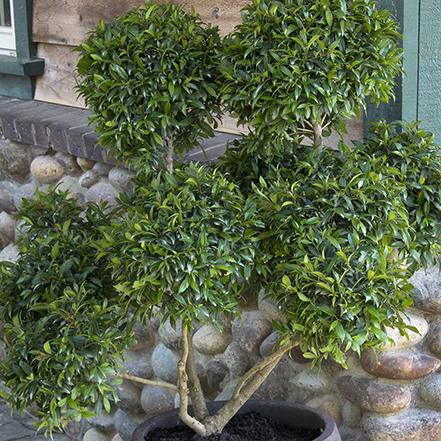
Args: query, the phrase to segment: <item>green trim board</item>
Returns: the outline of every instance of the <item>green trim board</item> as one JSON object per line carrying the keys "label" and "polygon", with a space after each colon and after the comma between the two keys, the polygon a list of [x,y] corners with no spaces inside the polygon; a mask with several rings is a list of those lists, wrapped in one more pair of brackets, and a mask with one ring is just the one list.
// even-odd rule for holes
{"label": "green trim board", "polygon": [[418,93],[417,120],[421,120],[421,127],[436,134],[435,140],[441,144],[441,4],[440,0],[419,0],[420,9],[419,13],[418,70]]}
{"label": "green trim board", "polygon": [[[395,99],[390,99],[388,103],[382,102],[378,107],[375,103],[371,103],[367,97],[367,108],[365,117],[363,123],[363,128],[364,136],[366,137],[370,126],[370,122],[378,121],[380,119],[384,119],[389,122],[396,120],[402,119],[402,105],[403,101],[402,90],[402,77],[398,77],[395,79],[396,85],[394,88]],[[382,9],[386,9],[394,16],[396,21],[401,25],[401,32],[403,32],[404,11],[403,0],[377,0],[377,8]],[[413,2],[418,0],[409,0]]]}
{"label": "green trim board", "polygon": [[418,120],[418,93],[419,71],[419,37],[420,15],[420,0],[404,0],[404,9],[403,30],[404,42],[403,40],[404,56],[403,67],[406,73],[403,78],[403,90],[402,94],[403,98],[402,117],[403,120]]}
{"label": "green trim board", "polygon": [[402,78],[397,78],[396,100],[387,104],[383,104],[378,107],[369,103],[364,125],[365,136],[370,122],[383,118],[390,121],[397,119],[421,121],[421,128],[435,133],[435,141],[441,144],[441,0],[379,0],[378,6],[388,9],[402,25],[404,57],[403,66],[406,73]]}
{"label": "green trim board", "polygon": [[36,44],[32,42],[32,16],[33,0],[12,0],[13,4],[16,41],[16,51],[17,57],[7,56],[0,56],[0,95],[10,96],[23,99],[33,99],[35,90],[35,84],[36,76],[44,73],[44,60],[37,58],[37,49]]}

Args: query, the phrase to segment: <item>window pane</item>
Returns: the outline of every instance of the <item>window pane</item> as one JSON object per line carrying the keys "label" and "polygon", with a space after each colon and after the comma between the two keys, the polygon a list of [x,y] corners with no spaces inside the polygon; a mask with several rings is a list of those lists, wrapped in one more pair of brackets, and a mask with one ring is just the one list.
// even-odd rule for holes
{"label": "window pane", "polygon": [[16,56],[16,47],[14,27],[13,12],[13,0],[0,0],[0,55]]}
{"label": "window pane", "polygon": [[10,26],[12,25],[11,20],[11,12],[10,1],[12,0],[0,0],[0,25],[3,26]]}

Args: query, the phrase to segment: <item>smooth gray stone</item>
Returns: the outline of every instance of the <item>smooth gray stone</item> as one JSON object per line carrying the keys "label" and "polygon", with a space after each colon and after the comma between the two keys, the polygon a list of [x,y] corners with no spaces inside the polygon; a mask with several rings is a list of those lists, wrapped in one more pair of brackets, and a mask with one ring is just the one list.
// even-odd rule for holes
{"label": "smooth gray stone", "polygon": [[437,373],[425,379],[425,381],[420,385],[419,392],[420,397],[425,401],[428,405],[441,410],[441,375]]}
{"label": "smooth gray stone", "polygon": [[260,311],[256,310],[252,311],[244,311],[242,315],[242,319],[236,318],[232,328],[233,338],[241,347],[245,351],[251,354],[258,354],[259,352],[260,346],[263,342],[273,331],[272,325],[263,315]]}
{"label": "smooth gray stone", "polygon": [[141,398],[141,404],[144,411],[150,416],[154,416],[174,408],[175,401],[175,397],[176,393],[167,388],[155,386],[145,385],[142,391]]}
{"label": "smooth gray stone", "polygon": [[277,332],[274,332],[268,336],[263,342],[260,347],[260,355],[265,358],[270,356],[273,353],[275,346],[279,339],[279,336]]}
{"label": "smooth gray stone", "polygon": [[266,379],[252,396],[252,399],[283,401],[287,399],[291,391],[290,388],[289,378],[292,373],[291,367],[287,361],[282,359],[270,373]]}
{"label": "smooth gray stone", "polygon": [[122,409],[118,409],[115,413],[115,427],[118,434],[119,434],[123,441],[132,441],[132,435],[135,430],[141,423],[148,418],[137,415],[134,415],[123,411]]}
{"label": "smooth gray stone", "polygon": [[134,186],[133,179],[135,177],[135,173],[124,168],[120,166],[111,169],[109,173],[108,178],[110,182],[119,192],[124,193],[128,192],[132,190]]}
{"label": "smooth gray stone", "polygon": [[136,342],[131,342],[129,345],[129,349],[133,351],[141,350],[147,348],[151,347],[155,342],[155,335],[151,326],[148,323],[145,327],[138,318],[133,328],[133,331]]}
{"label": "smooth gray stone", "polygon": [[441,323],[437,323],[439,324],[434,324],[432,325],[428,334],[426,338],[426,341],[429,349],[436,357],[441,358]]}
{"label": "smooth gray stone", "polygon": [[411,295],[414,301],[414,307],[421,310],[434,314],[441,314],[441,281],[439,264],[425,269],[423,268],[417,271],[408,281],[414,285],[414,288]]}
{"label": "smooth gray stone", "polygon": [[124,367],[130,375],[138,377],[145,379],[150,379],[154,374],[152,365],[151,361],[153,350],[152,346],[144,349],[133,351],[129,350],[125,352],[125,357],[130,357],[124,360]]}
{"label": "smooth gray stone", "polygon": [[107,201],[110,206],[116,206],[116,199],[119,195],[118,191],[108,182],[99,182],[88,189],[86,193],[86,197],[87,201],[94,202],[98,204],[102,201]]}
{"label": "smooth gray stone", "polygon": [[143,411],[140,401],[141,399],[141,393],[140,389],[131,382],[132,381],[125,380],[119,385],[115,386],[116,391],[119,399],[116,403],[117,407],[127,412],[142,413]]}
{"label": "smooth gray stone", "polygon": [[182,350],[182,327],[180,323],[177,323],[175,328],[172,327],[169,321],[166,321],[159,329],[159,337],[162,343],[169,349],[173,351],[178,352]]}
{"label": "smooth gray stone", "polygon": [[405,408],[411,399],[411,393],[408,387],[400,384],[388,384],[380,383],[370,378],[358,377],[347,375],[338,378],[336,382],[339,390],[347,400],[361,408],[370,412],[381,413],[393,413]]}
{"label": "smooth gray stone", "polygon": [[408,352],[400,353],[378,353],[377,355],[372,351],[366,350],[362,352],[361,363],[362,368],[367,372],[378,377],[399,380],[412,380],[425,377],[433,373],[439,368],[441,364],[440,360],[425,354],[417,354]]}
{"label": "smooth gray stone", "polygon": [[55,155],[55,158],[60,164],[63,167],[64,171],[67,175],[74,176],[78,176],[82,171],[77,161],[75,156],[61,152],[57,152]]}
{"label": "smooth gray stone", "polygon": [[152,365],[155,375],[162,380],[173,384],[177,384],[178,380],[177,364],[181,358],[171,351],[161,343],[155,348],[152,357]]}
{"label": "smooth gray stone", "polygon": [[224,354],[224,359],[228,367],[231,374],[239,377],[246,373],[252,366],[249,354],[244,351],[236,341],[233,341],[226,350]]}
{"label": "smooth gray stone", "polygon": [[369,414],[365,414],[362,418],[361,423],[361,427],[366,437],[370,441],[437,441],[441,439],[441,413],[430,410],[416,409],[411,409],[391,416],[385,417]]}
{"label": "smooth gray stone", "polygon": [[32,430],[27,428],[21,424],[15,421],[11,421],[4,424],[0,424],[0,441],[13,441],[18,440],[22,438],[30,437],[36,434],[36,429]]}
{"label": "smooth gray stone", "polygon": [[88,170],[82,174],[78,181],[79,185],[80,185],[85,188],[90,188],[97,183],[98,183],[100,178],[91,170]]}

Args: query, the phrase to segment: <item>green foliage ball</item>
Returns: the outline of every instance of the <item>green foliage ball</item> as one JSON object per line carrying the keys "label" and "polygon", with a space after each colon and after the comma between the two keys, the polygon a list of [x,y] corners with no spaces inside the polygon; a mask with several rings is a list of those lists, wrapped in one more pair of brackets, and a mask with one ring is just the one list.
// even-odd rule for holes
{"label": "green foliage ball", "polygon": [[376,102],[385,101],[393,95],[394,77],[401,72],[402,51],[398,46],[400,36],[397,23],[387,11],[377,9],[375,0],[253,0],[252,4],[244,8],[242,20],[229,39],[225,40],[221,54],[223,99],[241,124],[248,124],[254,128],[255,135],[271,143],[274,149],[280,147],[286,139],[290,141],[300,135],[312,136],[314,125],[318,124],[324,129],[341,122],[350,114],[359,113],[359,106],[364,106],[367,97]]}
{"label": "green foliage ball", "polygon": [[166,151],[165,142],[172,142],[176,152],[182,155],[199,143],[198,138],[212,136],[219,112],[219,95],[216,84],[218,73],[214,55],[220,41],[217,27],[203,24],[195,12],[188,14],[172,3],[163,4],[147,1],[146,5],[130,11],[110,25],[101,20],[86,42],[79,46],[80,58],[77,71],[82,78],[78,86],[79,92],[94,115],[91,121],[96,123],[101,145],[116,153],[118,159],[147,170],[156,164]]}
{"label": "green foliage ball", "polygon": [[351,349],[359,353],[366,346],[378,348],[388,342],[385,326],[395,327],[405,330],[405,308],[412,304],[409,294],[412,287],[407,281],[404,258],[398,261],[393,254],[394,245],[410,227],[406,209],[399,196],[402,190],[382,157],[374,159],[364,153],[347,152],[337,159],[333,151],[324,151],[320,157],[313,153],[299,161],[290,169],[281,170],[278,179],[261,184],[260,203],[266,216],[266,228],[261,238],[264,250],[272,256],[270,263],[270,278],[267,282],[268,293],[279,304],[284,320],[277,326],[283,338],[288,339],[295,335],[300,337],[300,347],[308,357],[318,362],[329,357],[344,365],[346,351]]}
{"label": "green foliage ball", "polygon": [[397,248],[403,248],[408,250],[406,259],[408,268],[413,271],[421,265],[425,266],[434,265],[436,252],[440,250],[441,241],[440,237],[441,229],[440,223],[441,197],[441,147],[433,141],[434,135],[419,127],[420,122],[406,122],[398,121],[388,124],[383,120],[371,124],[368,136],[364,143],[358,143],[356,148],[376,158],[383,158],[394,174],[394,178],[402,187],[401,199],[405,206],[409,217],[409,223],[412,228],[403,233],[402,241],[396,244]]}
{"label": "green foliage ball", "polygon": [[38,407],[37,415],[43,420],[37,424],[39,428],[47,427],[51,431],[71,419],[89,418],[104,408],[110,411],[110,400],[116,400],[117,396],[107,381],[107,375],[118,371],[117,361],[125,342],[131,341],[120,321],[122,315],[115,310],[118,297],[111,283],[111,276],[104,259],[97,264],[95,243],[100,237],[99,227],[109,226],[114,212],[88,202],[85,210],[64,193],[53,190],[47,194],[37,191],[35,200],[25,200],[16,218],[23,220],[19,259],[14,263],[2,262],[0,269],[0,319],[4,324],[3,328],[6,358],[0,365],[1,378],[6,385],[3,394],[16,409],[23,410],[35,403]]}
{"label": "green foliage ball", "polygon": [[254,201],[243,196],[235,185],[224,176],[205,167],[191,164],[176,169],[172,175],[160,173],[138,182],[134,192],[122,198],[122,205],[128,214],[123,220],[114,223],[114,231],[108,231],[103,242],[103,252],[111,263],[117,287],[122,292],[128,308],[131,304],[136,305],[138,314],[151,315],[153,307],[159,307],[163,321],[170,319],[172,323],[183,322],[206,322],[211,320],[215,326],[221,329],[218,318],[221,313],[228,315],[236,314],[238,308],[237,295],[240,291],[242,278],[248,279],[254,267],[260,265],[256,245],[258,228],[263,224],[256,218],[257,209]]}

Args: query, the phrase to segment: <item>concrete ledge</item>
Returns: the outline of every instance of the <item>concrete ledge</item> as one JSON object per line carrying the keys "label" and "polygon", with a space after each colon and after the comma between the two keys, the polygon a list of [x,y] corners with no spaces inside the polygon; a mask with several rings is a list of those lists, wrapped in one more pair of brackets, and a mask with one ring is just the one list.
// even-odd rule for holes
{"label": "concrete ledge", "polygon": [[[115,165],[117,161],[113,158],[109,158],[106,150],[99,147],[98,140],[98,135],[90,124],[88,118],[91,114],[89,110],[32,100],[30,101],[0,96],[0,139],[8,139],[43,148],[50,148],[56,151],[90,159],[94,161]],[[238,135],[216,132],[216,136],[202,143],[205,153],[199,148],[187,154],[184,160],[204,163],[211,162],[224,153],[228,141],[238,138]]]}

